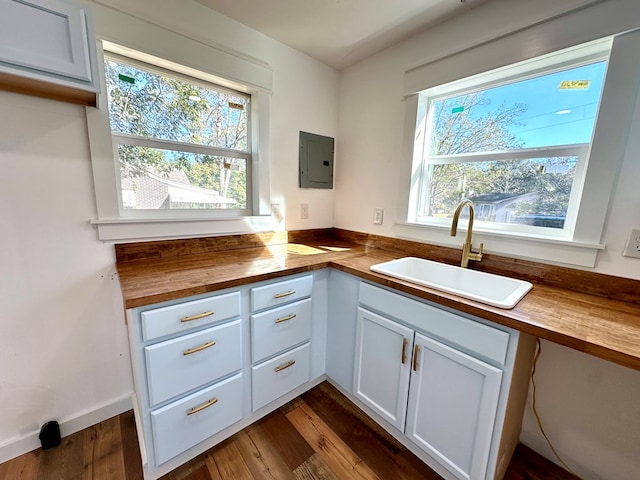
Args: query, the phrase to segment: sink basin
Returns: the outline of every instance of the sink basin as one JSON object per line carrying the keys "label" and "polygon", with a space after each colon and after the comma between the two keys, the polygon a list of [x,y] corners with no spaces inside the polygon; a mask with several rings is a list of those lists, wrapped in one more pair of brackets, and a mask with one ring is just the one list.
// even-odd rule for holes
{"label": "sink basin", "polygon": [[370,267],[372,271],[429,287],[500,308],[509,309],[514,307],[532,287],[531,283],[516,279],[477,271],[414,257],[406,257],[399,259],[377,264]]}

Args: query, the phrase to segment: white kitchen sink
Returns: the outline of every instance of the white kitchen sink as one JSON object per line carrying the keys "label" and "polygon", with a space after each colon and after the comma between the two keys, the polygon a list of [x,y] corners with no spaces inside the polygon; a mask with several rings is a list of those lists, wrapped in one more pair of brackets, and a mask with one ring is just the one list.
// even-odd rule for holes
{"label": "white kitchen sink", "polygon": [[399,259],[377,264],[370,267],[372,271],[429,287],[500,308],[511,309],[532,289],[532,283],[516,279],[477,271],[414,257],[406,257]]}

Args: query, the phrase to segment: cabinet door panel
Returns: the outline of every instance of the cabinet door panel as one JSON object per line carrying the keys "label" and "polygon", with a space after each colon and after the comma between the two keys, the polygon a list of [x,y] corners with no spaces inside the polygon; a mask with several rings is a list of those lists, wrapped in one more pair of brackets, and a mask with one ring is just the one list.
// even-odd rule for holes
{"label": "cabinet door panel", "polygon": [[55,0],[9,0],[0,7],[0,60],[11,64],[86,81],[91,81],[91,73],[85,11],[77,5]]}
{"label": "cabinet door panel", "polygon": [[460,478],[475,480],[484,479],[492,436],[503,371],[420,334],[416,334],[415,344],[417,349],[416,370],[412,371],[406,431],[407,436],[421,448],[440,462]]}
{"label": "cabinet door panel", "polygon": [[[354,373],[354,394],[383,418],[400,430],[404,430],[410,370],[411,351],[413,343],[413,330],[359,307],[357,323],[355,368]],[[404,361],[402,355],[404,347],[405,352]]]}

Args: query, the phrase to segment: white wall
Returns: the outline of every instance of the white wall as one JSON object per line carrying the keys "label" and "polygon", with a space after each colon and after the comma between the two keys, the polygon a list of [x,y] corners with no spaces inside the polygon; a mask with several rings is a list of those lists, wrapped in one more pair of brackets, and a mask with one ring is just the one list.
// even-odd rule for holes
{"label": "white wall", "polygon": [[[44,420],[61,420],[63,435],[97,422],[129,408],[132,385],[122,302],[116,281],[112,276],[115,261],[113,245],[100,242],[89,220],[96,217],[96,210],[85,114],[82,107],[0,91],[0,406],[0,461],[40,446],[36,435]],[[297,185],[299,129],[333,137],[337,135],[337,71],[193,2],[141,1],[109,1],[124,12],[130,7],[149,14],[150,21],[176,32],[186,32],[197,40],[256,60],[274,70],[270,128],[271,135],[270,154],[272,162],[271,191],[274,202],[279,202],[286,213],[284,229],[332,227],[333,190],[300,190]],[[96,22],[107,35],[111,27],[103,21],[112,10],[94,3]],[[299,203],[309,204],[309,220],[299,219]]]}
{"label": "white wall", "polygon": [[[339,125],[340,141],[338,145],[334,223],[336,227],[394,237],[396,213],[401,210],[400,175],[405,127],[405,106],[402,96],[404,71],[452,52],[472,46],[545,19],[560,8],[576,7],[582,2],[496,0],[427,32],[412,37],[341,72]],[[640,372],[633,370],[560,346],[544,342],[537,372],[539,412],[557,449],[575,471],[586,479],[624,480],[637,477],[640,465],[640,404],[637,400],[640,387]],[[630,229],[640,227],[640,192],[636,184],[640,174],[640,135],[640,105],[638,100],[619,180],[613,198],[604,237],[607,249],[599,253],[595,271],[625,277],[640,279],[640,260],[622,257],[621,253]],[[540,435],[529,408],[525,415],[521,441],[554,460]],[[622,17],[622,8],[639,8],[631,0],[610,0],[593,8],[604,8],[608,18]],[[372,225],[373,207],[385,208],[385,220],[382,226]],[[522,44],[523,56],[539,46]],[[640,16],[629,16],[629,21],[637,23]]]}
{"label": "white wall", "polygon": [[[47,420],[67,421],[108,404],[117,409],[130,404],[130,400],[120,401],[132,390],[128,347],[121,300],[113,294],[114,251],[112,245],[104,245],[96,240],[96,233],[88,222],[95,212],[84,108],[0,91],[0,266],[0,458],[40,445],[32,434]],[[4,443],[14,444],[5,450]],[[67,424],[62,433],[69,433]]]}

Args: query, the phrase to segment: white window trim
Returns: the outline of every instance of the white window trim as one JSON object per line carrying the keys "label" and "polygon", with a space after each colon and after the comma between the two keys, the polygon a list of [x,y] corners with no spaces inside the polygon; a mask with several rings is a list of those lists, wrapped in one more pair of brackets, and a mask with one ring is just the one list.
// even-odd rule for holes
{"label": "white window trim", "polygon": [[[512,232],[508,233],[486,228],[482,225],[474,225],[475,243],[485,242],[485,251],[519,258],[539,260],[551,263],[588,267],[595,266],[598,251],[605,248],[601,241],[610,200],[626,148],[633,109],[638,91],[637,66],[640,61],[640,30],[614,36],[608,64],[607,75],[587,163],[584,184],[579,186],[578,198],[583,197],[576,215],[576,228],[568,238]],[[398,237],[450,246],[458,246],[461,240],[451,238],[443,225],[425,225],[416,221],[414,207],[417,203],[419,189],[414,186],[419,180],[422,151],[414,146],[417,136],[422,133],[417,124],[418,112],[426,107],[419,102],[419,94],[406,95],[405,136],[403,154],[404,162],[403,166],[404,176],[399,192],[399,210],[394,229]],[[405,74],[405,89],[409,83],[413,91],[418,84],[413,69]],[[427,66],[418,69],[424,74],[425,82],[432,81]],[[472,49],[460,53],[462,62],[466,56],[478,55]],[[513,42],[513,38],[507,37],[494,42],[502,44]],[[544,34],[545,25],[538,26],[540,35]],[[467,77],[478,73],[469,71]],[[434,86],[426,84],[424,89]],[[487,48],[487,43],[479,48]]]}
{"label": "white window trim", "polygon": [[[203,72],[109,42],[98,41],[98,64],[100,72],[101,90],[96,108],[87,108],[86,113],[98,217],[91,220],[91,224],[96,225],[99,239],[105,241],[134,241],[156,239],[182,238],[207,235],[222,235],[272,231],[277,227],[270,213],[269,142],[270,91],[253,86],[260,82],[249,80],[244,84],[224,78],[217,74]],[[178,215],[174,212],[153,213],[153,217],[142,212],[120,212],[119,174],[108,116],[104,67],[103,43],[110,52],[208,81],[251,95],[251,112],[250,123],[258,127],[250,130],[251,162],[250,191],[248,197],[253,215],[245,216],[224,212],[189,212],[185,215]]]}

